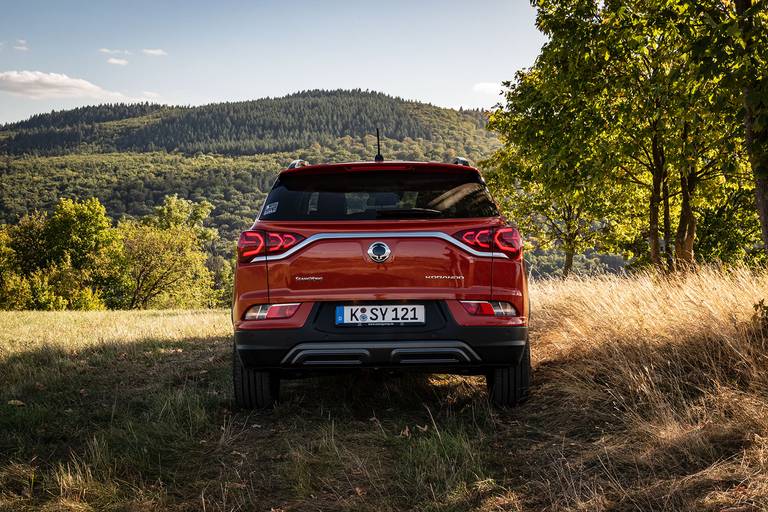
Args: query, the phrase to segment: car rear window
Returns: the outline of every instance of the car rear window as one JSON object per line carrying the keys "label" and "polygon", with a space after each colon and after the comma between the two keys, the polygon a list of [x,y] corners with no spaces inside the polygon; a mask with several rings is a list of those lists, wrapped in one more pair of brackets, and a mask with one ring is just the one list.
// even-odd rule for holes
{"label": "car rear window", "polygon": [[285,174],[278,179],[265,202],[260,218],[266,220],[346,220],[456,218],[487,217],[498,215],[498,211],[481,177],[473,172],[450,173],[407,171],[366,171],[340,174],[310,173]]}

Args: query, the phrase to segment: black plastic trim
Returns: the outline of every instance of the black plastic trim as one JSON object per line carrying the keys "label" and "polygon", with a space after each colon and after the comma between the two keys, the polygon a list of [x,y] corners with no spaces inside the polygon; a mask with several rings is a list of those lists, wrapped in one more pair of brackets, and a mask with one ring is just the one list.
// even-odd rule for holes
{"label": "black plastic trim", "polygon": [[412,301],[426,304],[437,314],[429,315],[427,326],[395,326],[368,328],[335,327],[331,320],[336,302],[320,303],[315,304],[304,327],[294,329],[256,330],[240,330],[235,332],[235,345],[243,364],[250,368],[296,370],[315,368],[324,369],[345,369],[358,367],[391,368],[429,368],[444,367],[448,371],[463,373],[463,369],[480,369],[488,367],[513,365],[519,362],[528,338],[528,328],[506,326],[496,327],[474,326],[461,326],[455,323],[443,301]]}
{"label": "black plastic trim", "polygon": [[349,343],[345,342],[327,343],[302,343],[293,347],[280,362],[281,366],[332,366],[337,365],[362,366],[376,364],[396,365],[401,364],[411,365],[418,364],[426,365],[441,364],[478,363],[482,360],[474,350],[463,342],[449,341],[404,341],[394,342],[361,342]]}

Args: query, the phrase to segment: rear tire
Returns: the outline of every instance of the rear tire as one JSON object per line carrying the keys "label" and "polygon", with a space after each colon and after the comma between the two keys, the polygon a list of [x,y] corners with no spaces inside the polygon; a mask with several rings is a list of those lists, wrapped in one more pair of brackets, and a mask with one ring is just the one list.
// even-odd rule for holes
{"label": "rear tire", "polygon": [[260,371],[247,368],[241,362],[236,350],[233,350],[233,377],[235,404],[238,408],[247,409],[263,409],[272,407],[277,401],[279,397],[280,379],[276,372]]}
{"label": "rear tire", "polygon": [[486,378],[490,401],[496,406],[501,407],[513,407],[521,404],[528,398],[531,381],[531,372],[530,346],[527,342],[519,364],[512,366],[496,368],[491,369]]}

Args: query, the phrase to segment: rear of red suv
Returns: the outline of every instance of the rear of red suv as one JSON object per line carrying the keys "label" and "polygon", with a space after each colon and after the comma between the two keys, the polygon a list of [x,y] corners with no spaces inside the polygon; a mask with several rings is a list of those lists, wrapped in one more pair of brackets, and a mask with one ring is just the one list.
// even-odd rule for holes
{"label": "rear of red suv", "polygon": [[530,351],[528,341],[528,295],[520,234],[501,217],[478,171],[468,165],[408,162],[374,162],[293,167],[281,172],[267,198],[257,222],[239,238],[233,310],[234,334],[233,374],[236,403],[246,408],[271,406],[278,398],[281,379],[360,368],[413,369],[429,372],[486,375],[492,402],[502,406],[516,405],[527,397],[530,381]]}

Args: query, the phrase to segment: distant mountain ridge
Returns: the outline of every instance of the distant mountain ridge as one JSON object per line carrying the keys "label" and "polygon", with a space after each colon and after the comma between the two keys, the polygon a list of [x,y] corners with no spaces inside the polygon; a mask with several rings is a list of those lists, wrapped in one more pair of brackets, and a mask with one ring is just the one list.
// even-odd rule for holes
{"label": "distant mountain ridge", "polygon": [[382,152],[387,160],[449,161],[459,155],[477,164],[500,145],[496,137],[485,129],[485,114],[477,110],[449,110],[372,91],[303,91],[285,97],[187,107],[145,104],[119,104],[90,106],[38,115],[0,128],[0,223],[13,223],[36,210],[49,211],[61,197],[78,198],[98,197],[114,219],[148,214],[170,194],[197,201],[208,200],[215,206],[208,224],[219,229],[223,246],[215,253],[230,254],[232,241],[253,222],[277,171],[297,157],[315,163],[373,159],[376,151],[376,127],[382,131]]}
{"label": "distant mountain ridge", "polygon": [[296,151],[314,144],[329,145],[341,137],[357,138],[372,134],[378,127],[386,138],[402,142],[409,139],[443,143],[461,148],[468,145],[480,152],[486,153],[496,142],[495,137],[485,131],[485,114],[479,110],[454,110],[362,90],[311,90],[280,97],[238,102],[217,103],[195,107],[169,106],[146,103],[134,104],[106,104],[36,115],[28,119],[0,127],[0,154],[62,155],[74,153],[139,152],[163,151],[187,154],[212,153],[234,156]]}

